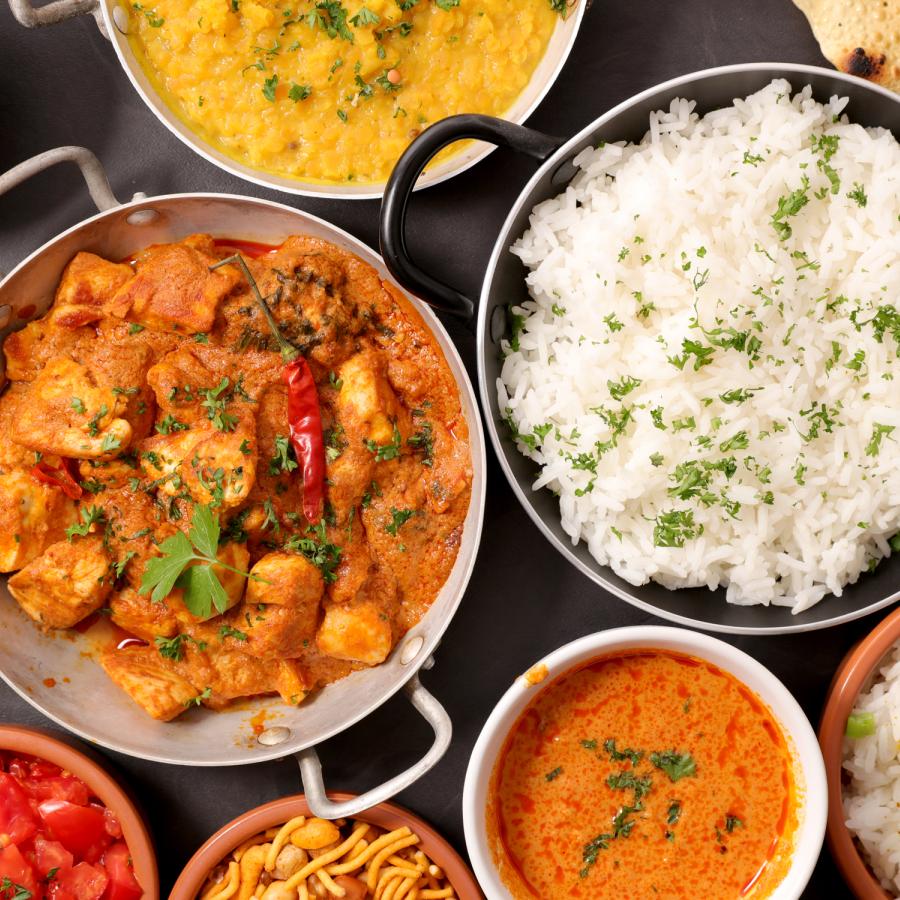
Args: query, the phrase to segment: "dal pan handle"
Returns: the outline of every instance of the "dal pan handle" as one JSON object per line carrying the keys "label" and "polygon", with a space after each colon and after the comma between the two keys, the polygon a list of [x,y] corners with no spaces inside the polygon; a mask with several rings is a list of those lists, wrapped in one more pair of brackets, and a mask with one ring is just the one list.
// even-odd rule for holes
{"label": "dal pan handle", "polygon": [[546,161],[565,141],[501,119],[483,115],[466,114],[446,118],[429,127],[408,147],[396,165],[387,183],[383,198],[380,222],[380,243],[382,255],[390,272],[402,286],[423,299],[436,309],[470,322],[474,317],[474,302],[456,289],[437,280],[420,268],[410,257],[406,242],[406,218],[409,202],[417,181],[428,162],[445,147],[460,140],[477,139],[523,153],[541,162]]}
{"label": "dal pan handle", "polygon": [[408,769],[380,785],[345,802],[333,802],[328,798],[323,780],[322,765],[314,746],[296,753],[299,764],[306,800],[312,813],[320,818],[331,819],[352,817],[390,799],[426,774],[444,755],[450,744],[452,733],[452,723],[444,707],[421,683],[417,673],[408,681],[403,690],[414,707],[426,720],[433,730],[435,736],[433,744],[425,756]]}
{"label": "dal pan handle", "polygon": [[40,7],[34,7],[29,0],[9,0],[9,6],[14,16],[21,25],[31,28],[55,24],[80,15],[90,13],[94,14],[102,29],[102,19],[98,17],[99,9],[99,0],[55,0]]}
{"label": "dal pan handle", "polygon": [[73,162],[77,164],[84,178],[91,196],[99,211],[104,211],[121,205],[113,192],[104,168],[96,156],[86,148],[74,146],[67,146],[53,149],[26,160],[0,176],[0,196],[34,176],[59,163],[66,162]]}

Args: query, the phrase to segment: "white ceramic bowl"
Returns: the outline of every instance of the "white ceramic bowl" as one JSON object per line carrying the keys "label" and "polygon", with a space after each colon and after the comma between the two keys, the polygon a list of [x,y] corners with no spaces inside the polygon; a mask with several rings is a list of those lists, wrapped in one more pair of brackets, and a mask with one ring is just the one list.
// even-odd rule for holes
{"label": "white ceramic bowl", "polygon": [[495,763],[509,732],[528,703],[554,679],[580,664],[617,651],[635,648],[655,648],[672,650],[707,660],[736,677],[761,698],[781,725],[793,758],[798,798],[798,821],[791,866],[768,900],[798,900],[808,882],[822,847],[827,817],[827,789],[824,763],[815,734],[805,714],[785,686],[770,672],[747,654],[722,641],[700,633],[671,627],[640,626],[611,630],[587,636],[563,646],[535,664],[547,666],[548,674],[540,684],[532,685],[520,676],[499,701],[484,726],[471,756],[465,780],[463,806],[466,843],[476,876],[489,900],[510,900],[511,894],[502,882],[495,867],[487,837],[485,813],[491,776]]}

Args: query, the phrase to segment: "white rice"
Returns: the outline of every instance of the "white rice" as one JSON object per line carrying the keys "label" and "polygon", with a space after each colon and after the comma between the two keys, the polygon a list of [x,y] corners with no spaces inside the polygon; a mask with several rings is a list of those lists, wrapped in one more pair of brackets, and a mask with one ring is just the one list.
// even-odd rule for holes
{"label": "white rice", "polygon": [[854,711],[868,711],[874,713],[876,730],[872,736],[856,739],[843,738],[843,766],[852,779],[844,788],[844,809],[847,826],[859,839],[871,867],[889,893],[900,897],[900,760],[897,755],[900,744],[900,647],[895,647],[891,654],[885,658],[872,687],[858,698]]}
{"label": "white rice", "polygon": [[[841,589],[892,552],[888,540],[900,530],[900,407],[897,377],[900,348],[900,146],[889,131],[852,125],[842,113],[846,98],[818,104],[808,88],[794,95],[783,80],[700,119],[686,99],[650,116],[650,129],[640,145],[610,144],[585,150],[575,159],[580,172],[563,194],[534,208],[528,230],[511,249],[528,267],[529,300],[512,311],[521,327],[506,353],[497,389],[522,451],[541,466],[534,487],[558,493],[563,527],[574,543],[584,540],[596,560],[636,586],[653,579],[669,587],[726,585],[730,603],[786,605],[799,612]],[[782,241],[772,220],[781,200],[797,189],[808,203],[781,219],[793,232]],[[689,353],[681,371],[669,358],[683,357],[685,339],[710,349],[708,365]],[[685,462],[706,483],[695,496],[674,471]],[[836,152],[826,160],[821,134],[838,138]],[[619,400],[613,396],[628,378],[641,382]],[[832,194],[829,168],[841,184]],[[752,391],[742,402],[731,392]]]}

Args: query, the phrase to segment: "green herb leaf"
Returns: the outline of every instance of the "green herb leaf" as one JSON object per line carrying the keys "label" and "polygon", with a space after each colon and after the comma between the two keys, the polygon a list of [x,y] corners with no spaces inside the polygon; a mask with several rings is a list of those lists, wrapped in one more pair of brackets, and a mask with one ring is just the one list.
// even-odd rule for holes
{"label": "green herb leaf", "polygon": [[696,777],[696,763],[692,756],[686,753],[682,754],[674,750],[651,753],[649,758],[652,765],[661,770],[669,777],[672,782],[676,782],[684,777]]}

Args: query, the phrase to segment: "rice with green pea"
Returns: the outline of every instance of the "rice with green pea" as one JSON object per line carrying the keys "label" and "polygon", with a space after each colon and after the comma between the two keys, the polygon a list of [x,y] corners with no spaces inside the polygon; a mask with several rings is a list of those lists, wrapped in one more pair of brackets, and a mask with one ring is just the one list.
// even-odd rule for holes
{"label": "rice with green pea", "polygon": [[760,92],[700,118],[686,99],[650,116],[650,130],[640,145],[610,144],[586,150],[575,159],[580,171],[565,193],[534,208],[528,230],[512,248],[528,269],[529,301],[511,310],[513,326],[497,388],[501,407],[522,451],[541,467],[533,487],[557,492],[564,531],[632,585],[655,580],[669,587],[725,585],[730,603],[786,605],[798,613],[852,582],[900,546],[900,403],[896,378],[900,371],[900,146],[890,132],[853,125],[843,113],[845,98],[818,104],[808,88],[793,95],[787,81],[774,81]]}
{"label": "rice with green pea", "polygon": [[860,737],[845,737],[843,741],[843,767],[849,778],[843,789],[843,801],[846,825],[859,841],[870,867],[890,894],[900,896],[900,738],[900,646],[895,646],[876,672],[871,687],[858,696],[847,732]]}

